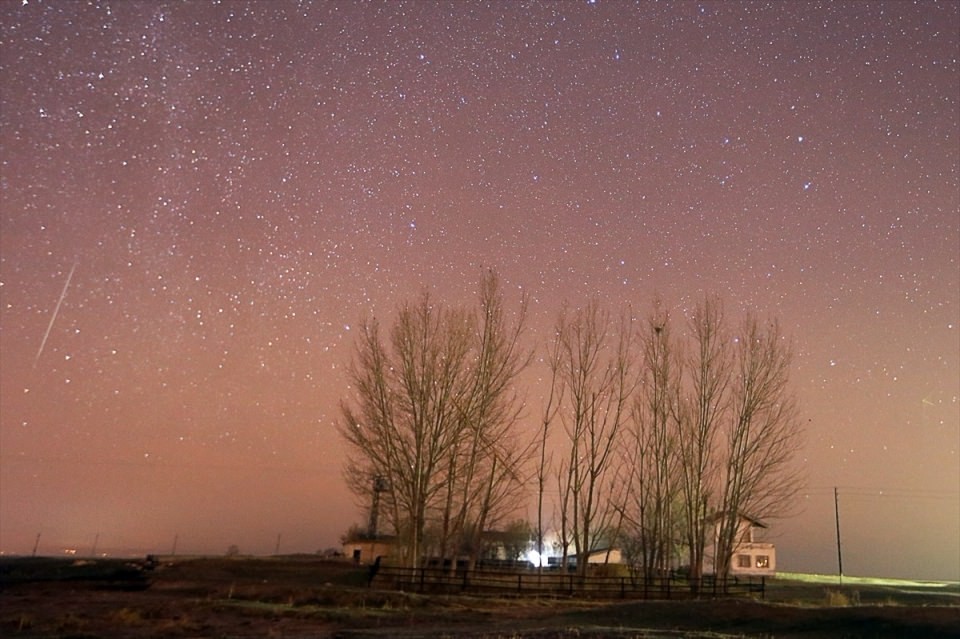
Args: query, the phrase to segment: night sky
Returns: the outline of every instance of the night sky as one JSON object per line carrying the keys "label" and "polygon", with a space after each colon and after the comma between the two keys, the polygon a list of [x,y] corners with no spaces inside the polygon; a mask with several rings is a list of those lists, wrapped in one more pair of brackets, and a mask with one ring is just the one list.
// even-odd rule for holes
{"label": "night sky", "polygon": [[[397,303],[426,289],[449,305],[471,302],[484,268],[499,270],[511,308],[530,295],[529,346],[543,348],[561,303],[583,304],[591,298],[644,315],[659,294],[678,320],[705,294],[720,295],[732,320],[749,311],[777,317],[795,344],[794,388],[802,404],[807,484],[793,518],[772,522],[780,570],[836,572],[833,486],[839,486],[845,574],[959,579],[960,569],[960,4],[953,2],[375,2],[47,2],[0,2],[0,348],[0,551],[43,554],[113,552],[222,553],[233,543],[246,553],[312,552],[331,546],[364,515],[342,481],[342,446],[334,429],[358,323],[373,314],[388,324]],[[538,422],[546,366],[536,361],[524,378],[530,434]]]}

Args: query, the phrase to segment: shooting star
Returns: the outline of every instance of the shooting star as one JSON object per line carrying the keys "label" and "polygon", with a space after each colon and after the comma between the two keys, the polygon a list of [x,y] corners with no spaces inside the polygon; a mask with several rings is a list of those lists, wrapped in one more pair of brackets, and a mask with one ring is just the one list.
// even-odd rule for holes
{"label": "shooting star", "polygon": [[69,273],[56,305],[51,316],[49,323],[43,337],[34,361],[33,366],[35,368],[44,349],[47,340],[60,309],[62,303],[65,297],[78,263],[76,259]]}

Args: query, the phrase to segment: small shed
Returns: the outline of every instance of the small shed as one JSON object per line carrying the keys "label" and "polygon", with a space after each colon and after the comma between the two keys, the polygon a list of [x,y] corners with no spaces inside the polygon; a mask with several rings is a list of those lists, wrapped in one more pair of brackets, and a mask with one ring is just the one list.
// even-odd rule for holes
{"label": "small shed", "polygon": [[393,553],[396,547],[396,538],[392,536],[380,536],[373,538],[360,538],[347,540],[343,544],[343,555],[357,564],[364,565],[369,565],[374,563],[378,557],[387,558]]}
{"label": "small shed", "polygon": [[593,565],[602,564],[620,564],[624,563],[622,552],[620,548],[610,547],[593,550],[589,553],[587,559],[588,563]]}

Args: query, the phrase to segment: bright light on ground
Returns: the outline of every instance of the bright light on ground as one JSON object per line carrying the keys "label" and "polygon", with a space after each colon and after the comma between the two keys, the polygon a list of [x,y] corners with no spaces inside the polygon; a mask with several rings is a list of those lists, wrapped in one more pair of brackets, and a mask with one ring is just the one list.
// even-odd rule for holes
{"label": "bright light on ground", "polygon": [[[956,584],[958,582],[938,581],[927,581],[885,578],[857,577],[844,575],[841,582],[846,585],[862,585],[932,587],[945,587]],[[834,584],[840,584],[841,580],[838,575],[829,575],[801,573],[778,572],[776,578],[781,579],[811,583]]]}

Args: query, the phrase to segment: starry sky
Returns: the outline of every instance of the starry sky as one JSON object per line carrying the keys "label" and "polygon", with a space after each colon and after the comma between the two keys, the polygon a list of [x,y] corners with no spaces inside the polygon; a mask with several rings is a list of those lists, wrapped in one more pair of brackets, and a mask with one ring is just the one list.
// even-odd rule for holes
{"label": "starry sky", "polygon": [[[0,8],[0,552],[57,554],[63,551],[222,553],[233,543],[246,553],[311,552],[335,545],[347,527],[365,517],[342,481],[342,446],[334,429],[358,323],[372,315],[388,322],[397,304],[426,289],[449,305],[471,302],[484,268],[498,269],[511,307],[529,295],[528,345],[542,348],[563,300],[645,310],[657,294],[679,319],[705,294],[719,294],[731,319],[749,311],[777,317],[796,346],[793,380],[807,432],[800,459],[808,479],[794,516],[772,526],[780,570],[836,572],[833,487],[839,487],[845,574],[960,580],[960,6],[955,2],[293,2],[65,2],[4,0]],[[546,367],[536,361],[524,377],[529,430],[536,428]]]}

